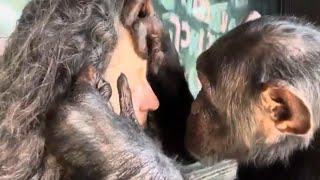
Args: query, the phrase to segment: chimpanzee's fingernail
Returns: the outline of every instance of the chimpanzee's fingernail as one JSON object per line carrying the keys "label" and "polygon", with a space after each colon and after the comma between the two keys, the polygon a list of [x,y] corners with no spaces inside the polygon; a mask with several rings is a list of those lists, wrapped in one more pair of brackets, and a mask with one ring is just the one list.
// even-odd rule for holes
{"label": "chimpanzee's fingernail", "polygon": [[136,122],[136,117],[134,111],[132,100],[131,91],[126,77],[122,72],[117,81],[117,86],[119,95],[120,111],[120,116],[122,116],[130,119]]}
{"label": "chimpanzee's fingernail", "polygon": [[104,81],[104,84],[102,84],[98,85],[98,89],[100,93],[105,99],[107,101],[109,101],[112,94],[112,90],[110,84]]}

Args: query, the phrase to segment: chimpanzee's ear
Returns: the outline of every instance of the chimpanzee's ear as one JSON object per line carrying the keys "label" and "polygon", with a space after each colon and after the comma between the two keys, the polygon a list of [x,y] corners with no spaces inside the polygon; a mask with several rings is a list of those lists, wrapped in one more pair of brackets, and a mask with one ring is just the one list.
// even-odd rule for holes
{"label": "chimpanzee's ear", "polygon": [[272,126],[278,130],[283,133],[288,133],[292,134],[301,135],[308,133],[311,128],[310,112],[308,108],[305,104],[302,99],[301,99],[291,90],[285,86],[281,86],[269,83],[263,85],[261,97],[262,106],[268,117],[265,117],[264,120],[271,120],[274,122]]}

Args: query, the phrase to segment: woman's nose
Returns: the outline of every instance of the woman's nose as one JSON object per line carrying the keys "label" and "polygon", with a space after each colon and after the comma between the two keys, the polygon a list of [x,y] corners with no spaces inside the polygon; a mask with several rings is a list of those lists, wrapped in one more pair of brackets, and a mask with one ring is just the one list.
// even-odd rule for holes
{"label": "woman's nose", "polygon": [[159,105],[159,101],[152,89],[149,83],[145,83],[142,93],[143,97],[144,96],[141,100],[139,110],[142,111],[154,111],[158,109]]}
{"label": "woman's nose", "polygon": [[135,114],[141,126],[145,127],[146,125],[148,112],[157,110],[159,106],[159,101],[148,82],[141,84],[135,88],[133,89],[133,93],[132,95]]}

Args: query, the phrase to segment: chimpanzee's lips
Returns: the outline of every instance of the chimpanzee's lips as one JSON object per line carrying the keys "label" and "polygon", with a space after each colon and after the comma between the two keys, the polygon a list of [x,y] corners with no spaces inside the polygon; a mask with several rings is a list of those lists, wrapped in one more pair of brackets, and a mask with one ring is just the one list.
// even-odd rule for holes
{"label": "chimpanzee's lips", "polygon": [[188,149],[188,151],[192,157],[193,157],[197,160],[203,165],[206,166],[210,166],[218,162],[219,160],[218,156],[214,154],[207,155],[203,154],[194,153],[192,150]]}

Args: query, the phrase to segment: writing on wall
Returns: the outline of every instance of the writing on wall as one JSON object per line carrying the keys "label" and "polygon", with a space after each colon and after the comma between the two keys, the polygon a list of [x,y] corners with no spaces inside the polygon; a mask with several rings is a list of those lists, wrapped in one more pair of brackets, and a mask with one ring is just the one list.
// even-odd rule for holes
{"label": "writing on wall", "polygon": [[195,67],[197,57],[202,52],[211,46],[214,41],[227,31],[235,27],[247,12],[248,0],[156,0],[154,4],[159,15],[163,21],[166,28],[170,32],[171,39],[180,55],[180,63],[185,67],[185,73],[191,92],[195,97],[201,87],[197,79],[197,75]]}

